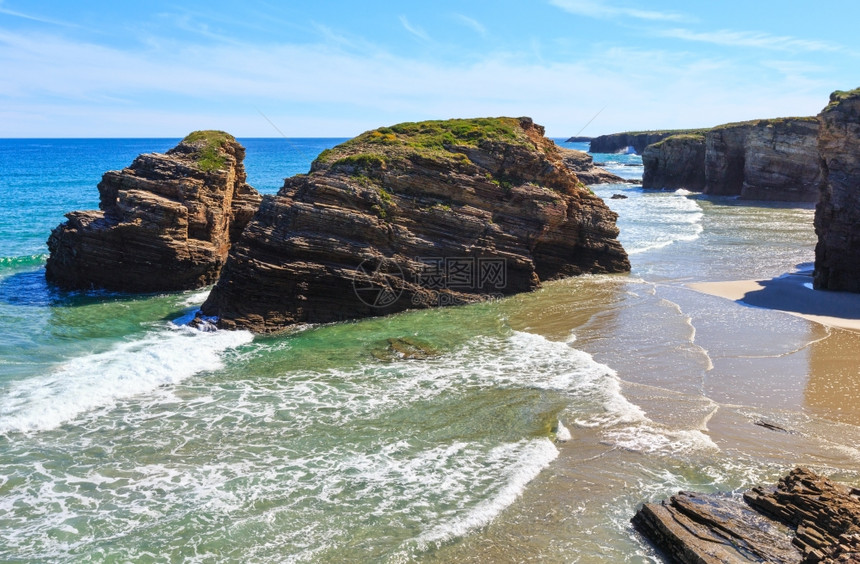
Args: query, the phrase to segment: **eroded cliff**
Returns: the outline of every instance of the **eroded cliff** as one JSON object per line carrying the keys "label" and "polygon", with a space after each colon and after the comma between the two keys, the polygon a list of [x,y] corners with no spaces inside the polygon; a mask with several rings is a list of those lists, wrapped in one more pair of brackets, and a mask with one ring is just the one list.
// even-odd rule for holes
{"label": "eroded cliff", "polygon": [[127,169],[106,172],[98,186],[100,197],[99,211],[74,211],[65,216],[69,219],[53,230],[48,241],[50,255],[45,269],[48,280],[65,287],[82,289],[103,288],[122,291],[147,292],[198,288],[215,282],[226,259],[232,239],[236,239],[255,212],[262,197],[247,183],[243,163],[244,149],[230,134],[214,131],[199,131],[191,134],[165,154],[141,154]]}
{"label": "eroded cliff", "polygon": [[686,135],[699,133],[704,130],[692,129],[686,129],[682,130],[669,130],[639,131],[625,132],[603,135],[590,139],[590,153],[616,153],[624,151],[632,147],[637,154],[642,155],[646,147],[674,135]]}
{"label": "eroded cliff", "polygon": [[698,134],[673,136],[645,149],[643,156],[643,187],[647,189],[669,189],[684,188],[712,195],[735,196],[748,200],[807,202],[817,202],[821,175],[817,149],[818,119],[813,117],[759,120],[722,125]]}
{"label": "eroded cliff", "polygon": [[466,303],[536,288],[542,280],[585,273],[629,271],[628,257],[617,240],[616,215],[565,166],[559,149],[530,118],[498,118],[408,123],[368,132],[318,156],[309,174],[289,178],[276,196],[265,196],[259,210],[232,249],[222,275],[201,310],[205,316],[217,316],[219,327],[274,331],[299,323],[336,321],[391,313],[410,308]]}
{"label": "eroded cliff", "polygon": [[818,142],[822,171],[821,198],[816,208],[815,228],[818,239],[815,252],[815,265],[814,284],[816,288],[860,292],[860,88],[848,92],[838,91],[831,94],[830,103],[819,115],[821,126]]}

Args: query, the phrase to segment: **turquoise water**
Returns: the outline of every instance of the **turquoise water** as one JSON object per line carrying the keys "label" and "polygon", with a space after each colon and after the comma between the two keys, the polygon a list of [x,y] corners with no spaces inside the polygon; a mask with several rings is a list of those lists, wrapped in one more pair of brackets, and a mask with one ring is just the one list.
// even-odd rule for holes
{"label": "turquoise water", "polygon": [[[748,204],[678,192],[644,192],[635,183],[593,187],[619,214],[620,237],[634,264],[630,276],[588,276],[546,284],[542,290],[496,302],[307,328],[279,336],[254,337],[246,332],[198,332],[180,324],[205,299],[206,291],[136,296],[61,291],[44,284],[45,239],[66,211],[97,207],[96,184],[105,170],[125,167],[140,152],[167,150],[176,140],[0,140],[0,428],[0,561],[45,562],[643,562],[657,558],[627,524],[637,504],[681,489],[739,490],[802,463],[850,481],[859,477],[857,334],[827,328],[777,312],[755,309],[691,291],[686,282],[774,277],[812,259],[812,209]],[[248,182],[267,194],[277,190],[285,176],[307,171],[312,157],[340,140],[246,139]],[[594,155],[621,176],[641,177],[641,163],[635,155]],[[431,352],[427,359],[404,359],[389,347],[389,339],[413,339]],[[761,418],[795,432],[780,435],[753,424]]]}

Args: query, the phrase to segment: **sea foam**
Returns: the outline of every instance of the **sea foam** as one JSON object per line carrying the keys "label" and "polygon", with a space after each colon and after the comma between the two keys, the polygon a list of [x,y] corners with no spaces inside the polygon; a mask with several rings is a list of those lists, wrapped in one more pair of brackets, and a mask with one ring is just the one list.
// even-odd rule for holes
{"label": "sea foam", "polygon": [[0,395],[0,434],[15,432],[42,431],[56,428],[90,410],[113,405],[117,400],[153,391],[160,386],[175,384],[199,372],[218,369],[222,366],[221,353],[226,350],[252,341],[250,332],[202,332],[189,328],[170,325],[118,345],[107,351],[74,358],[56,368],[49,374],[14,383]]}

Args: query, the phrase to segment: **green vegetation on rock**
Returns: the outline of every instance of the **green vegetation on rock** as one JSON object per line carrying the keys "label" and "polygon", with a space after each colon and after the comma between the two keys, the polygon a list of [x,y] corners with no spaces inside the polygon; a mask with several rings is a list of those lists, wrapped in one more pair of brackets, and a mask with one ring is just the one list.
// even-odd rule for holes
{"label": "green vegetation on rock", "polygon": [[860,88],[855,88],[855,89],[846,91],[838,90],[831,93],[829,104],[825,107],[823,111],[831,110],[847,99],[860,96]]}
{"label": "green vegetation on rock", "polygon": [[201,169],[207,172],[223,168],[226,162],[224,155],[221,149],[227,142],[235,142],[235,138],[231,135],[223,131],[215,130],[203,130],[192,132],[181,141],[198,146],[196,162]]}
{"label": "green vegetation on rock", "polygon": [[456,148],[477,147],[483,142],[503,142],[524,145],[531,143],[522,131],[517,118],[472,118],[403,123],[366,132],[334,148],[323,151],[317,158],[317,162],[334,166],[346,165],[361,169],[384,165],[388,160],[414,155],[458,161],[463,164],[470,163],[468,156]]}

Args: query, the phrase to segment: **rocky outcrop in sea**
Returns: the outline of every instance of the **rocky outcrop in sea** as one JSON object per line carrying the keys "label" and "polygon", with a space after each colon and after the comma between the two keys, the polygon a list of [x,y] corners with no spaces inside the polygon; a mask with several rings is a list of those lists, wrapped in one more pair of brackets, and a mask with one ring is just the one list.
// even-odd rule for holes
{"label": "rocky outcrop in sea", "polygon": [[658,186],[662,189],[668,189],[673,190],[682,188],[692,191],[704,191],[706,183],[704,164],[706,143],[704,133],[692,133],[694,134],[673,135],[645,148],[641,158],[644,166],[642,184],[645,189]]}
{"label": "rocky outcrop in sea", "polygon": [[674,135],[684,135],[697,133],[703,130],[691,129],[689,130],[665,130],[653,131],[625,132],[603,135],[590,139],[590,153],[616,153],[625,151],[631,146],[637,154],[642,155],[646,147]]}
{"label": "rocky outcrop in sea", "polygon": [[303,323],[336,321],[392,313],[408,309],[468,303],[537,288],[542,281],[570,275],[629,271],[630,263],[617,238],[616,215],[565,165],[561,151],[530,118],[493,118],[407,123],[370,131],[318,156],[309,174],[288,178],[277,195],[265,196],[259,210],[232,249],[220,279],[202,307],[202,315],[218,317],[218,326],[268,332]]}
{"label": "rocky outcrop in sea", "polygon": [[821,198],[816,208],[815,227],[818,238],[815,253],[814,287],[821,289],[860,292],[860,88],[850,91],[837,91],[831,95],[829,104],[819,115],[821,126],[818,141],[822,171]]}
{"label": "rocky outcrop in sea", "polygon": [[618,176],[594,164],[592,156],[585,152],[581,151],[564,148],[558,148],[564,164],[586,185],[613,183],[622,183],[633,182]]}
{"label": "rocky outcrop in sea", "polygon": [[257,209],[262,196],[247,184],[243,163],[244,149],[231,135],[216,131],[199,131],[191,134],[165,154],[152,153],[138,156],[128,169],[106,172],[98,186],[100,197],[99,210],[70,212],[67,220],[53,230],[48,241],[50,254],[46,267],[46,279],[61,286],[80,289],[99,288],[122,291],[142,292],[193,289],[214,283],[226,259],[232,240],[236,239]]}
{"label": "rocky outcrop in sea", "polygon": [[744,493],[742,499],[733,496],[682,492],[662,502],[645,504],[636,514],[632,521],[635,527],[661,550],[672,562],[704,564],[759,562],[822,564],[860,561],[860,489],[840,485],[807,469],[796,468],[772,487],[756,487]]}
{"label": "rocky outcrop in sea", "polygon": [[736,196],[748,200],[814,202],[818,200],[821,175],[817,148],[818,120],[814,117],[759,120],[722,125],[703,132],[673,136],[646,148],[643,153],[643,189],[672,189],[683,188],[711,195]]}

